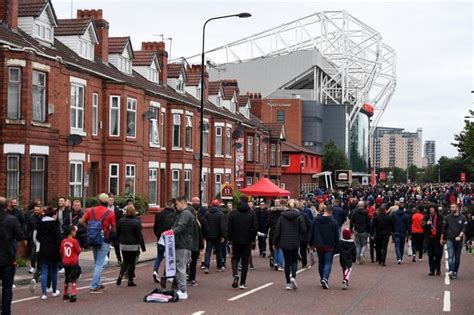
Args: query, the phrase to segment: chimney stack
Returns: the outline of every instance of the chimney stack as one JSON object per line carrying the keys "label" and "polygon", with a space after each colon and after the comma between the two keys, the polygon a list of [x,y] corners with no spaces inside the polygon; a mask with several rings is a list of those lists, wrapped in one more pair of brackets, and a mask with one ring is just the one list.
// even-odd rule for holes
{"label": "chimney stack", "polygon": [[77,18],[89,18],[93,21],[97,34],[99,42],[95,47],[95,58],[100,60],[104,62],[108,62],[108,55],[109,33],[109,23],[103,18],[103,14],[102,9],[95,10],[93,9],[91,10],[77,10]]}
{"label": "chimney stack", "polygon": [[167,85],[167,72],[168,58],[168,54],[166,50],[165,49],[165,43],[163,42],[142,42],[142,51],[153,51],[157,53],[161,69],[159,76],[159,83],[163,85]]}
{"label": "chimney stack", "polygon": [[[209,80],[209,74],[207,70],[207,68],[205,65],[204,72],[204,84],[205,88],[204,93],[204,100],[206,101],[208,100]],[[194,64],[190,66],[192,67],[188,67],[186,71],[187,71],[188,75],[190,74],[199,75],[199,79],[200,81],[201,71],[201,65],[199,64]]]}
{"label": "chimney stack", "polygon": [[9,28],[16,29],[18,26],[18,13],[19,1],[17,0],[2,0],[4,1],[0,1],[0,19],[2,22],[2,24],[6,24]]}

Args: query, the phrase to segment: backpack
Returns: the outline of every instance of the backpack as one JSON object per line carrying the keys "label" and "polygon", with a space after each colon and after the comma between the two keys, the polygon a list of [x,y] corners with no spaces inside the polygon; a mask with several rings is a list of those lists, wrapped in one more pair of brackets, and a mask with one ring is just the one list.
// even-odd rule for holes
{"label": "backpack", "polygon": [[104,231],[102,227],[102,221],[108,216],[111,211],[107,210],[105,214],[99,219],[101,220],[95,220],[94,212],[94,208],[92,208],[91,211],[91,221],[88,222],[87,231],[87,244],[90,246],[101,246],[103,243],[105,239],[105,235]]}

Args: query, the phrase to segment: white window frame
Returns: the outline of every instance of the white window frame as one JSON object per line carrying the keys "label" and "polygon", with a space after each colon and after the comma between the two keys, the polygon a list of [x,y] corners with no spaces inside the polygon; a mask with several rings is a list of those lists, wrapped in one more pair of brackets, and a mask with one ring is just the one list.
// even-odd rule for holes
{"label": "white window frame", "polygon": [[[171,180],[172,178],[172,183],[171,188],[172,186],[171,192],[172,198],[175,198],[179,196],[180,194],[180,170],[178,169],[172,169],[172,175]],[[178,185],[176,187],[176,193],[174,194],[173,195],[174,185]]]}
{"label": "white window frame", "polygon": [[[120,103],[121,99],[120,96],[115,95],[111,95],[109,99],[109,136],[112,137],[120,137]],[[112,114],[113,110],[117,112],[117,134],[113,134],[112,131]],[[116,99],[117,101],[117,106],[113,108],[114,101],[112,100]]]}
{"label": "white window frame", "polygon": [[192,170],[188,169],[185,169],[184,172],[184,194],[188,201],[189,199],[190,201],[191,193],[191,182]]}
{"label": "white window frame", "polygon": [[231,175],[230,173],[226,173],[224,176],[225,178],[225,182],[230,183],[231,183]]}
{"label": "white window frame", "polygon": [[[18,67],[8,67],[8,84],[7,117],[9,119],[21,119],[21,87],[22,73],[22,69]],[[17,98],[10,97],[10,93],[14,88],[18,90],[18,94]],[[12,80],[12,71],[18,71],[18,80]],[[16,115],[10,115],[10,112],[13,106],[15,107],[14,109]],[[17,104],[13,104],[14,101]]]}
{"label": "white window frame", "polygon": [[148,69],[148,80],[155,83],[159,83],[159,71],[150,67]]}
{"label": "white window frame", "polygon": [[124,192],[129,195],[130,191],[127,191],[127,183],[129,179],[133,180],[133,185],[131,194],[133,195],[131,196],[135,196],[136,178],[136,165],[134,164],[126,164],[125,171],[125,185]]}
{"label": "white window frame", "polygon": [[93,93],[92,96],[92,135],[96,136],[98,135],[99,123],[99,97],[98,93]]}
{"label": "white window frame", "polygon": [[225,144],[225,153],[226,157],[231,158],[232,155],[231,150],[231,129],[230,127],[226,127]]}
{"label": "white window frame", "polygon": [[[15,154],[10,154],[5,157],[7,157],[7,161],[6,188],[6,193],[7,198],[18,198],[18,197],[20,193],[20,172],[21,168],[20,161],[20,156]],[[9,159],[16,160],[16,168],[12,168],[8,167],[10,166]],[[14,172],[16,178],[14,182],[10,182],[9,178],[10,176],[8,175],[13,175]],[[12,192],[16,192],[15,194]]]}
{"label": "white window frame", "polygon": [[215,184],[214,188],[215,190],[215,194],[216,196],[221,193],[222,183],[222,174],[220,173],[216,173],[214,179],[215,177]]}
{"label": "white window frame", "polygon": [[[216,126],[215,129],[215,156],[218,157],[223,157],[223,149],[222,144],[223,138],[223,127],[221,126]],[[219,152],[218,150],[219,147]]]}
{"label": "white window frame", "polygon": [[160,125],[159,127],[161,132],[160,133],[160,144],[162,149],[165,149],[165,141],[164,143],[165,137],[165,131],[166,117],[166,113],[163,108],[160,114]]}
{"label": "white window frame", "polygon": [[203,131],[203,140],[202,138],[203,144],[203,155],[209,155],[209,134],[210,132],[209,127],[208,129]]}
{"label": "white window frame", "polygon": [[[177,113],[173,113],[172,115],[173,121],[172,140],[172,149],[181,149],[181,117],[182,115]],[[176,138],[175,132],[175,128],[178,132],[178,134]],[[177,141],[177,146],[176,143],[176,139]],[[174,127],[178,127],[177,129]]]}
{"label": "white window frame", "polygon": [[253,177],[251,176],[246,176],[246,185],[247,187],[252,185],[253,183]]}
{"label": "white window frame", "polygon": [[257,136],[255,138],[255,150],[256,154],[255,155],[255,159],[256,163],[260,163],[260,138],[261,137]]}
{"label": "white window frame", "polygon": [[[131,138],[135,140],[137,131],[136,125],[137,117],[137,99],[128,97],[127,100],[127,114],[126,121],[127,127],[126,134],[127,138]],[[133,130],[132,134],[129,134],[129,115],[133,115]]]}
{"label": "white window frame", "polygon": [[[111,163],[109,164],[108,181],[108,192],[112,193],[111,184],[111,179],[117,179],[116,188],[116,195],[119,195],[120,191],[120,169],[120,165],[117,163]],[[112,168],[115,167],[116,167],[116,174],[113,175],[112,172]]]}
{"label": "white window frame", "polygon": [[[156,168],[149,168],[148,177],[148,186],[149,184],[148,191],[148,195],[149,203],[153,205],[156,205],[158,201],[158,168],[154,167]],[[152,197],[152,192],[154,197],[153,199]],[[153,184],[154,186],[153,190],[152,191]]]}
{"label": "white window frame", "polygon": [[187,151],[192,151],[193,149],[193,116],[189,115],[186,115],[185,117],[186,121],[185,130],[185,149],[189,150]]}
{"label": "white window frame", "polygon": [[[82,85],[74,83],[71,83],[70,98],[70,119],[71,133],[77,133],[81,134],[84,132],[85,124],[84,118],[85,110],[85,87]],[[75,111],[75,119],[73,119],[73,114]],[[82,91],[82,97],[81,94],[81,89]]]}
{"label": "white window frame", "polygon": [[254,161],[253,157],[254,153],[254,149],[253,145],[254,141],[254,136],[247,136],[247,157],[246,161],[248,162],[252,162]]}
{"label": "white window frame", "polygon": [[[32,106],[33,112],[32,121],[39,122],[46,122],[46,95],[47,91],[46,86],[47,88],[47,73],[40,71],[33,70],[32,81]],[[41,104],[36,104],[34,103],[35,99],[35,93],[42,90],[43,94],[40,100]],[[36,84],[34,78],[35,78],[35,74],[36,74],[43,77],[44,79],[44,85]],[[39,120],[38,117],[35,117],[35,106],[37,106],[40,105],[41,107],[41,116]]]}
{"label": "white window frame", "polygon": [[[75,197],[82,197],[83,195],[83,182],[84,168],[83,161],[70,161],[69,164],[69,195]],[[74,169],[74,175],[73,177],[71,171],[73,167]]]}
{"label": "white window frame", "polygon": [[271,143],[270,148],[271,148],[270,153],[270,166],[276,166],[277,164],[276,149],[276,145],[275,143]]}
{"label": "white window frame", "polygon": [[[290,155],[288,154],[282,154],[282,164],[281,166],[285,167],[289,167],[290,165]],[[287,157],[287,162],[289,163],[285,164],[285,157]]]}
{"label": "white window frame", "polygon": [[149,143],[150,147],[160,147],[160,129],[158,119],[159,121],[160,113],[160,108],[156,106],[151,105],[150,110],[153,114],[153,115],[149,120]]}
{"label": "white window frame", "polygon": [[[33,172],[42,172],[41,193],[41,194],[40,198],[43,203],[45,196],[45,190],[47,186],[45,182],[46,176],[47,176],[46,171],[47,156],[37,155],[31,155],[30,158],[30,179],[31,187],[30,192],[31,200],[32,200],[38,197],[33,195],[34,190],[33,189]],[[43,165],[43,169],[33,169],[35,162],[34,164],[34,159],[42,159]],[[30,148],[30,154],[31,152],[31,146]]]}

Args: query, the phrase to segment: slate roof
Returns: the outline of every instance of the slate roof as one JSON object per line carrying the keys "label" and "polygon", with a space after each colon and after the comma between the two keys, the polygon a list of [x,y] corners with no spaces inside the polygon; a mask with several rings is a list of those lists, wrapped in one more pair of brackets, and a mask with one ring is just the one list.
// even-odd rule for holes
{"label": "slate roof", "polygon": [[130,37],[109,37],[108,53],[111,54],[120,54],[124,51],[125,47],[130,40]]}
{"label": "slate roof", "polygon": [[152,51],[134,51],[134,55],[133,64],[135,66],[150,66],[152,63],[153,59],[156,54],[156,52]]}
{"label": "slate roof", "polygon": [[174,79],[178,79],[182,71],[183,71],[184,65],[180,63],[171,63],[167,65],[168,77],[169,78]]}
{"label": "slate roof", "polygon": [[88,19],[61,19],[59,20],[58,21],[58,25],[55,29],[54,32],[56,36],[79,35],[83,35],[86,31],[92,20]]}

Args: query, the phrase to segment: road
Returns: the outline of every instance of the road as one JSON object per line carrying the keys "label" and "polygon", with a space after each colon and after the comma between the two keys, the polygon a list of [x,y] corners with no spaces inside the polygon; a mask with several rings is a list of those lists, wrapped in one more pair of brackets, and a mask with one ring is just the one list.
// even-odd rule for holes
{"label": "road", "polygon": [[[254,253],[255,270],[250,271],[247,283],[248,290],[231,289],[232,276],[229,269],[222,273],[217,273],[213,265],[208,276],[199,269],[197,278],[199,286],[189,288],[189,299],[175,303],[164,304],[144,303],[143,296],[155,288],[151,275],[152,262],[141,264],[137,267],[137,288],[126,287],[126,280],[119,288],[115,284],[115,278],[118,272],[116,268],[106,270],[103,280],[108,290],[103,294],[99,295],[89,294],[88,289],[90,274],[85,274],[79,282],[78,300],[75,304],[62,302],[61,298],[49,298],[45,301],[39,300],[39,284],[35,295],[30,294],[26,286],[17,287],[14,292],[13,314],[132,314],[153,314],[164,312],[168,314],[321,314],[440,314],[448,310],[453,314],[474,314],[474,300],[472,296],[472,286],[474,282],[474,255],[463,253],[458,280],[448,280],[445,275],[429,277],[426,256],[424,262],[406,262],[401,265],[395,264],[393,245],[390,243],[387,267],[369,263],[354,266],[349,290],[341,291],[340,284],[342,275],[338,259],[334,260],[333,270],[330,280],[330,290],[324,290],[319,287],[319,278],[316,267],[300,270],[297,279],[299,287],[297,291],[284,291],[284,273],[271,270],[268,265],[268,260],[259,257]],[[445,271],[445,257],[441,267]],[[61,279],[59,289],[63,289]]]}

